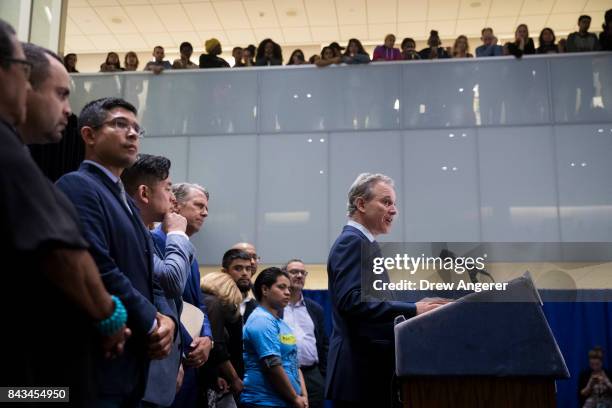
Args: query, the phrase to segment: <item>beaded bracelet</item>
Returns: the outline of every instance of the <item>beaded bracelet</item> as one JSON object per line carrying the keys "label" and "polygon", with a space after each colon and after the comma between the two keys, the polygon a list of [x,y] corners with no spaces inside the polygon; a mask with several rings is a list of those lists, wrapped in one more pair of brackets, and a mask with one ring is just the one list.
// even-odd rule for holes
{"label": "beaded bracelet", "polygon": [[123,326],[124,326],[127,320],[127,312],[123,304],[119,298],[113,295],[111,297],[113,301],[115,306],[113,314],[107,318],[103,320],[96,323],[95,324],[96,327],[101,334],[105,336],[110,336],[114,334]]}

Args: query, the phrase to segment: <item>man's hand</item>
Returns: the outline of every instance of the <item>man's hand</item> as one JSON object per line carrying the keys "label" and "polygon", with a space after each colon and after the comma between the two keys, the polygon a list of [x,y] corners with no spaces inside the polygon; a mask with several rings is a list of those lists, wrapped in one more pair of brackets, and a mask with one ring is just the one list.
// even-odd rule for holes
{"label": "man's hand", "polygon": [[184,376],[184,371],[182,363],[179,366],[179,370],[177,375],[176,386],[176,392],[178,393],[181,387],[182,387]]}
{"label": "man's hand", "polygon": [[102,347],[105,359],[112,359],[122,354],[124,349],[125,343],[130,336],[132,332],[125,325],[114,334],[110,336],[102,336]]}
{"label": "man's hand", "polygon": [[151,71],[155,74],[157,75],[162,73],[164,69],[162,66],[154,65],[156,66],[151,67]]}
{"label": "man's hand", "polygon": [[450,302],[451,300],[446,299],[442,298],[425,298],[420,301],[416,303],[416,310],[417,308],[416,314],[419,315],[430,311],[442,305]]}
{"label": "man's hand", "polygon": [[149,357],[152,359],[162,359],[168,356],[171,350],[174,337],[175,324],[172,319],[158,312],[156,317],[157,319],[157,328],[149,337]]}
{"label": "man's hand", "polygon": [[173,231],[177,231],[186,232],[187,222],[185,217],[177,213],[171,212],[167,212],[164,216],[162,223],[162,229],[166,234]]}
{"label": "man's hand", "polygon": [[228,392],[230,387],[229,386],[225,379],[221,377],[218,377],[217,380],[216,384],[217,388],[218,391],[225,394],[226,393]]}
{"label": "man's hand", "polygon": [[199,367],[203,365],[208,359],[210,351],[212,347],[212,340],[208,337],[196,337],[191,344],[192,351],[187,355],[187,359],[185,360],[185,364],[190,367]]}
{"label": "man's hand", "polygon": [[230,387],[232,392],[237,395],[241,393],[244,387],[243,382],[238,376],[231,381],[231,383]]}
{"label": "man's hand", "polygon": [[305,397],[301,396],[297,396],[295,400],[293,402],[293,406],[297,408],[308,408],[308,401]]}
{"label": "man's hand", "polygon": [[497,45],[498,41],[498,39],[495,35],[494,37],[493,35],[491,44],[493,45]]}

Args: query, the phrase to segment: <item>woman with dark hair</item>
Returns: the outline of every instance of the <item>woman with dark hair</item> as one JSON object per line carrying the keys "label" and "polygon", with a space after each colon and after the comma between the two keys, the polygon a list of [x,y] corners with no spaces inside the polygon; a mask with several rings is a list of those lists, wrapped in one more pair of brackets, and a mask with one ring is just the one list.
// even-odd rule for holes
{"label": "woman with dark hair", "polygon": [[419,52],[421,59],[437,59],[450,58],[449,54],[445,49],[441,47],[441,42],[438,31],[434,30],[430,30],[430,35],[427,42],[428,46]]}
{"label": "woman with dark hair", "polygon": [[124,62],[124,66],[126,71],[136,71],[139,65],[139,61],[138,57],[136,53],[132,51],[130,51],[125,55]]}
{"label": "woman with dark hair", "polygon": [[321,53],[321,57],[314,62],[317,67],[324,67],[335,64],[339,64],[342,62],[341,57],[337,49],[333,47],[326,46],[322,49]]}
{"label": "woman with dark hair", "polygon": [[452,58],[473,58],[473,55],[469,51],[469,45],[467,37],[465,35],[461,35],[457,37],[454,43],[452,51]]}
{"label": "woman with dark hair", "polygon": [[401,46],[402,56],[404,60],[420,60],[421,58],[419,54],[416,50],[416,43],[414,39],[408,37],[403,39]]}
{"label": "woman with dark hair", "polygon": [[556,37],[553,30],[550,28],[543,28],[539,36],[539,46],[536,51],[537,54],[559,53],[559,48],[555,41]]}
{"label": "woman with dark hair", "polygon": [[365,50],[363,46],[359,40],[355,38],[351,38],[348,42],[345,53],[342,57],[342,62],[349,64],[356,64],[369,63],[370,61],[369,54]]}
{"label": "woman with dark hair", "polygon": [[245,370],[244,387],[241,397],[241,406],[245,408],[270,407],[293,407],[306,408],[308,399],[303,377],[298,365],[296,339],[289,326],[280,317],[290,298],[290,281],[287,273],[276,267],[271,267],[262,271],[255,280],[253,291],[259,305],[250,315],[243,329],[243,335]]}
{"label": "woman with dark hair", "polygon": [[125,71],[120,65],[120,60],[118,54],[114,52],[108,52],[105,62],[101,64],[100,68],[100,72],[106,72]]}
{"label": "woman with dark hair", "polygon": [[292,53],[286,65],[301,65],[306,64],[306,63],[303,51],[301,49],[297,49],[292,52]]}
{"label": "woman with dark hair", "polygon": [[603,367],[603,350],[598,345],[588,352],[589,362],[589,369],[582,372],[579,377],[579,390],[580,406],[584,408],[612,408],[612,383],[610,380],[610,374]]}
{"label": "woman with dark hair", "polygon": [[77,59],[77,55],[73,53],[68,53],[64,58],[64,65],[68,73],[79,73],[79,72],[76,68]]}
{"label": "woman with dark hair", "polygon": [[261,66],[282,65],[282,50],[279,44],[275,43],[272,39],[267,38],[262,41],[257,48],[256,61],[255,66]]}
{"label": "woman with dark hair", "polygon": [[526,24],[520,24],[517,28],[515,32],[515,42],[509,42],[504,45],[504,55],[513,55],[518,58],[525,54],[535,54],[535,47],[533,41],[529,36],[529,32],[528,28]]}

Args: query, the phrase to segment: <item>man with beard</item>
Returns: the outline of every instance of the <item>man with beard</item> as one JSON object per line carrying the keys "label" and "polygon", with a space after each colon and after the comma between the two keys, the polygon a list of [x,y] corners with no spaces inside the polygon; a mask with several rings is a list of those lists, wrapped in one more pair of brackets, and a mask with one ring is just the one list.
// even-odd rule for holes
{"label": "man with beard", "polygon": [[[240,242],[233,245],[231,249],[238,249],[244,251],[249,255],[251,263],[251,278],[257,273],[258,265],[261,259],[257,254],[255,246],[253,244],[246,242]],[[251,312],[259,305],[252,294],[250,287],[247,291],[242,291],[243,299],[240,305],[240,313],[242,317],[245,324]]]}
{"label": "man with beard", "polygon": [[207,274],[201,279],[201,286],[206,295],[205,302],[215,340],[215,347],[206,366],[210,384],[214,384],[217,400],[229,391],[236,395],[240,394],[243,388],[244,367],[242,333],[243,323],[239,312],[238,305],[243,293],[249,291],[251,287],[252,266],[249,254],[239,249],[230,249],[223,255],[221,272],[215,272]]}

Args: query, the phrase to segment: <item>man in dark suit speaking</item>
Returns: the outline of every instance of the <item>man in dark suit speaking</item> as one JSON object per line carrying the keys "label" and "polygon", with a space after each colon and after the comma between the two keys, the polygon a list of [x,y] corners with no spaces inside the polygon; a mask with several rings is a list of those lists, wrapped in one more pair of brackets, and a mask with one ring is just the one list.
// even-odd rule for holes
{"label": "man in dark suit speaking", "polygon": [[331,248],[327,264],[329,293],[331,294],[333,327],[330,342],[326,382],[326,398],[334,400],[336,408],[353,407],[391,407],[396,404],[392,389],[392,379],[394,371],[394,344],[393,321],[396,316],[403,315],[408,318],[436,308],[441,304],[430,300],[411,303],[392,301],[362,301],[362,253],[375,253],[380,252],[375,236],[388,233],[397,213],[394,183],[391,178],[382,174],[363,173],[358,176],[349,190],[348,199],[348,211],[349,221]]}

